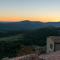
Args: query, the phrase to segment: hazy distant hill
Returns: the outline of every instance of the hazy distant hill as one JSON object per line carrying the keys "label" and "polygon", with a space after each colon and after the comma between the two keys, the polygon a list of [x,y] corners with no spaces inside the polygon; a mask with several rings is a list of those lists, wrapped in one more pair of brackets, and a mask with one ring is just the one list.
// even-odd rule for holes
{"label": "hazy distant hill", "polygon": [[23,21],[19,22],[0,22],[0,31],[5,30],[29,30],[41,28],[48,27],[49,26],[60,27],[60,22],[52,22],[46,23],[38,22],[26,21]]}
{"label": "hazy distant hill", "polygon": [[48,22],[48,26],[49,25],[57,27],[60,27],[60,22]]}

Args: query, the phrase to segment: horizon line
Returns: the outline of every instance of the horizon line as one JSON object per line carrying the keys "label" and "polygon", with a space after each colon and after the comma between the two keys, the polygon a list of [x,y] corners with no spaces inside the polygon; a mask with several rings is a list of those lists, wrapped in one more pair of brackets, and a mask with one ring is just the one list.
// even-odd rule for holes
{"label": "horizon line", "polygon": [[[27,20],[23,20],[19,21],[0,21],[1,22],[37,22],[46,23],[50,23],[48,22],[50,21],[43,22],[44,21],[39,21]],[[60,22],[60,21],[51,21],[49,22]]]}

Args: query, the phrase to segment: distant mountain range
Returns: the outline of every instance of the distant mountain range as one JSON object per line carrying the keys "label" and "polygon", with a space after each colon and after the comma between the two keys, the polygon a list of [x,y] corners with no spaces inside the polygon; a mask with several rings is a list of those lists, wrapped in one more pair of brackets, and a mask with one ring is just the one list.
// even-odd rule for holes
{"label": "distant mountain range", "polygon": [[23,31],[27,30],[31,30],[40,28],[51,27],[51,26],[56,27],[60,27],[60,22],[50,22],[46,23],[38,22],[34,21],[36,22],[30,21],[23,21],[19,22],[0,22],[0,31],[6,30],[10,31],[8,30],[25,30]]}

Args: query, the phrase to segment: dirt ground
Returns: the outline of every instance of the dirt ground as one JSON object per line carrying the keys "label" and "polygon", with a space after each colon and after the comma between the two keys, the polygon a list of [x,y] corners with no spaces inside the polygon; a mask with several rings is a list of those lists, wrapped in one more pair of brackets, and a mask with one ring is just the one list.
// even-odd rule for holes
{"label": "dirt ground", "polygon": [[60,51],[56,51],[58,52],[54,52],[47,54],[43,54],[38,57],[46,60],[60,60]]}

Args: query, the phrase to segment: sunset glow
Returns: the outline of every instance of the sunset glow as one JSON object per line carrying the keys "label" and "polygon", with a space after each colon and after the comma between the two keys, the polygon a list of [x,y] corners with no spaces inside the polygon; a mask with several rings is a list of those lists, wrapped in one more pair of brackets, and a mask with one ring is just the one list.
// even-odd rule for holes
{"label": "sunset glow", "polygon": [[0,0],[0,22],[14,22],[26,20],[35,21],[48,22],[60,22],[60,0]]}
{"label": "sunset glow", "polygon": [[25,20],[35,21],[46,22],[60,22],[60,17],[26,17],[28,18],[20,17],[2,17],[1,19],[0,17],[0,22],[17,22]]}

